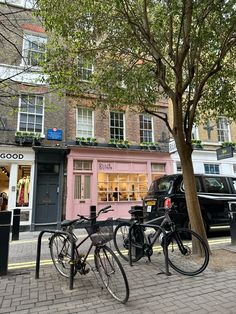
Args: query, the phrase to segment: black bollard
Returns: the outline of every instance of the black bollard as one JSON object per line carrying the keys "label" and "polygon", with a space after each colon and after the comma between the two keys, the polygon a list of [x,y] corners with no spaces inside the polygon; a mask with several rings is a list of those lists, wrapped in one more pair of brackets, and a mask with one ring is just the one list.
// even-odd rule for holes
{"label": "black bollard", "polygon": [[1,241],[0,250],[0,277],[1,275],[5,275],[7,274],[8,266],[9,245],[10,230],[11,222],[11,218],[12,212],[10,211],[1,211],[0,214],[0,237]]}
{"label": "black bollard", "polygon": [[20,213],[21,209],[19,208],[15,208],[13,211],[13,217],[12,234],[12,241],[17,240],[19,240],[20,221]]}

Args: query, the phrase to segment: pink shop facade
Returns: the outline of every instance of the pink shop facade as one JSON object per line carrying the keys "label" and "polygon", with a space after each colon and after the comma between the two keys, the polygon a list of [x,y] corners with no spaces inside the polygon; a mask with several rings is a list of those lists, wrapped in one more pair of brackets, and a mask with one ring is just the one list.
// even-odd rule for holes
{"label": "pink shop facade", "polygon": [[90,212],[90,206],[95,205],[97,211],[103,207],[108,205],[112,205],[113,212],[108,212],[107,217],[103,214],[102,221],[108,217],[119,218],[129,218],[128,210],[135,205],[142,205],[142,200],[146,193],[153,179],[163,175],[172,173],[172,162],[169,153],[144,151],[140,150],[136,151],[121,149],[114,149],[94,147],[84,148],[86,147],[71,147],[68,157],[67,170],[67,187],[66,210],[66,219],[74,219],[79,214],[88,216]]}

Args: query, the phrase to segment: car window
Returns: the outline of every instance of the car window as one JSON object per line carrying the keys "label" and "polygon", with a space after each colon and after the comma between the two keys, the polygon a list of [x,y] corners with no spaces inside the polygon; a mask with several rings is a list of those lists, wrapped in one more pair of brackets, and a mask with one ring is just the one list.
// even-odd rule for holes
{"label": "car window", "polygon": [[232,184],[234,191],[232,192],[236,193],[236,178],[230,178],[231,181],[232,179]]}
{"label": "car window", "polygon": [[229,193],[229,190],[227,184],[226,179],[222,177],[205,177],[204,180],[205,180],[206,192],[211,193]]}
{"label": "car window", "polygon": [[[197,192],[202,192],[202,186],[200,180],[200,178],[199,177],[195,177],[196,186],[197,190]],[[184,184],[183,181],[181,183],[180,190],[183,192],[185,192]]]}
{"label": "car window", "polygon": [[168,192],[172,186],[173,182],[173,180],[169,178],[170,179],[166,178],[167,179],[157,180],[152,182],[149,189],[148,194],[153,194],[159,192]]}

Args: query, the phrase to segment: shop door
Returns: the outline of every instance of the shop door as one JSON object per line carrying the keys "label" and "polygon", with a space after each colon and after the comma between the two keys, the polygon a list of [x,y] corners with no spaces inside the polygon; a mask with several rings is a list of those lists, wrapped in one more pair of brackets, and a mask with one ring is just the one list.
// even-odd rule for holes
{"label": "shop door", "polygon": [[36,201],[35,224],[48,223],[56,223],[57,221],[58,206],[59,194],[59,178],[57,174],[39,174],[37,182]]}

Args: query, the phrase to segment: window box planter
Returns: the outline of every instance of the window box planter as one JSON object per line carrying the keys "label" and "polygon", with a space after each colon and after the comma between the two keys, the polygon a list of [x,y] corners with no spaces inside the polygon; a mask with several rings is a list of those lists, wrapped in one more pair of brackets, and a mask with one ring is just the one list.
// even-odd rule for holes
{"label": "window box planter", "polygon": [[16,132],[15,137],[15,142],[21,145],[31,145],[40,146],[42,141],[41,135],[40,133],[28,132]]}
{"label": "window box planter", "polygon": [[128,140],[121,140],[111,139],[108,144],[109,146],[119,148],[129,148],[130,146],[130,144]]}
{"label": "window box planter", "polygon": [[86,146],[95,146],[97,145],[96,138],[92,138],[88,137],[88,138],[81,137],[77,137],[76,139],[76,143],[77,145]]}
{"label": "window box planter", "polygon": [[222,146],[221,144],[222,148],[231,146],[231,148],[232,146],[235,151],[236,146],[236,142],[222,142]]}
{"label": "window box planter", "polygon": [[141,142],[140,144],[140,148],[144,150],[154,151],[159,150],[160,150],[159,143],[157,142]]}
{"label": "window box planter", "polygon": [[201,143],[201,140],[193,140],[191,141],[192,145],[192,148],[195,149],[203,149],[203,147]]}

